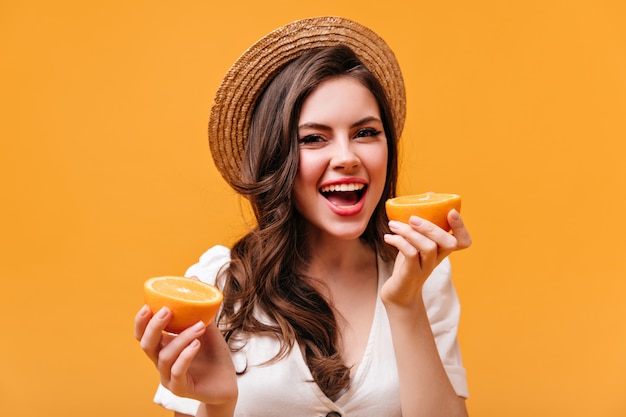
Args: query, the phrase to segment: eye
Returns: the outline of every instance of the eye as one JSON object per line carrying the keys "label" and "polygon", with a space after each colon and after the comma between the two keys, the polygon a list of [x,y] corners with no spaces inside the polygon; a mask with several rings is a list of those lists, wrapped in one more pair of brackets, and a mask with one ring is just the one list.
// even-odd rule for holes
{"label": "eye", "polygon": [[356,133],[355,137],[359,138],[366,137],[370,137],[377,136],[382,133],[381,132],[380,130],[372,128],[364,128],[360,130]]}
{"label": "eye", "polygon": [[309,135],[307,135],[299,139],[298,142],[300,144],[309,144],[318,143],[323,141],[323,137],[319,135],[313,134]]}

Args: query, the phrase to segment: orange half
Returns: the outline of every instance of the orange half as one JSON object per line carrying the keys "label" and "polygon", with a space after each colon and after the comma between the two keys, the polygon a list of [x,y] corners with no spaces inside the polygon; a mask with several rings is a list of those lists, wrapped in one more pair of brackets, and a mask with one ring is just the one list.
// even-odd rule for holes
{"label": "orange half", "polygon": [[167,307],[172,313],[172,318],[165,330],[172,333],[179,333],[201,320],[206,326],[213,321],[223,300],[223,295],[217,287],[191,278],[171,276],[150,278],[144,282],[144,299],[154,315],[163,307]]}
{"label": "orange half", "polygon": [[388,219],[408,223],[410,216],[415,215],[431,222],[443,229],[449,232],[451,229],[447,219],[448,214],[453,208],[460,212],[461,206],[461,198],[458,194],[436,193],[429,192],[429,193],[401,196],[387,200],[385,205]]}

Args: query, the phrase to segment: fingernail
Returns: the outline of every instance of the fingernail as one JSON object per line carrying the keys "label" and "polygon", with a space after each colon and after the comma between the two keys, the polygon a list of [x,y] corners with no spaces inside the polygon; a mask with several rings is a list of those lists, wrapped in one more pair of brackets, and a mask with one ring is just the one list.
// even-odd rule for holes
{"label": "fingernail", "polygon": [[393,220],[392,220],[390,221],[389,222],[389,227],[392,229],[396,229],[400,227],[401,223],[397,221]]}
{"label": "fingernail", "polygon": [[411,216],[410,219],[410,223],[415,226],[420,226],[423,222],[424,221],[420,218],[416,216]]}
{"label": "fingernail", "polygon": [[169,309],[165,308],[167,307],[163,307],[157,312],[156,317],[159,318],[165,318],[169,312]]}
{"label": "fingernail", "polygon": [[150,313],[150,308],[146,305],[142,305],[144,306],[140,309],[139,314],[141,317],[145,317],[146,316]]}
{"label": "fingernail", "polygon": [[460,219],[460,215],[458,211],[456,209],[452,209],[450,213],[451,218],[456,221]]}
{"label": "fingernail", "polygon": [[192,326],[192,330],[196,332],[204,329],[206,326],[203,321],[199,321]]}

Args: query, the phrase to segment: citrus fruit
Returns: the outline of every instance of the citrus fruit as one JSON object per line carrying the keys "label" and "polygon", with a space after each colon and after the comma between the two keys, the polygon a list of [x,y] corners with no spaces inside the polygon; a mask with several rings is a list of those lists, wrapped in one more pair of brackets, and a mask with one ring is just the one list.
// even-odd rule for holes
{"label": "citrus fruit", "polygon": [[165,330],[172,333],[179,333],[201,320],[207,325],[214,319],[223,299],[223,295],[217,287],[191,278],[171,276],[165,276],[147,279],[144,284],[144,296],[145,302],[154,314],[163,307],[167,307],[172,313],[172,317]]}
{"label": "citrus fruit", "polygon": [[461,204],[461,197],[455,194],[439,193],[428,192],[430,193],[401,196],[387,200],[385,205],[388,219],[408,223],[411,215],[415,215],[431,222],[443,229],[449,232],[451,228],[448,222],[447,217],[450,210],[455,209],[460,212]]}

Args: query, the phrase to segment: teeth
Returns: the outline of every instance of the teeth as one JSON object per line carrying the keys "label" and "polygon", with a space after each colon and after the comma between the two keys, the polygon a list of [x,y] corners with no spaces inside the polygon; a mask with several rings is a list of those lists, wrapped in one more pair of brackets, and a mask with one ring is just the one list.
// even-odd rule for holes
{"label": "teeth", "polygon": [[321,188],[321,192],[325,193],[330,192],[341,192],[356,191],[360,190],[364,188],[364,184],[355,183],[351,184],[338,184],[325,186]]}

